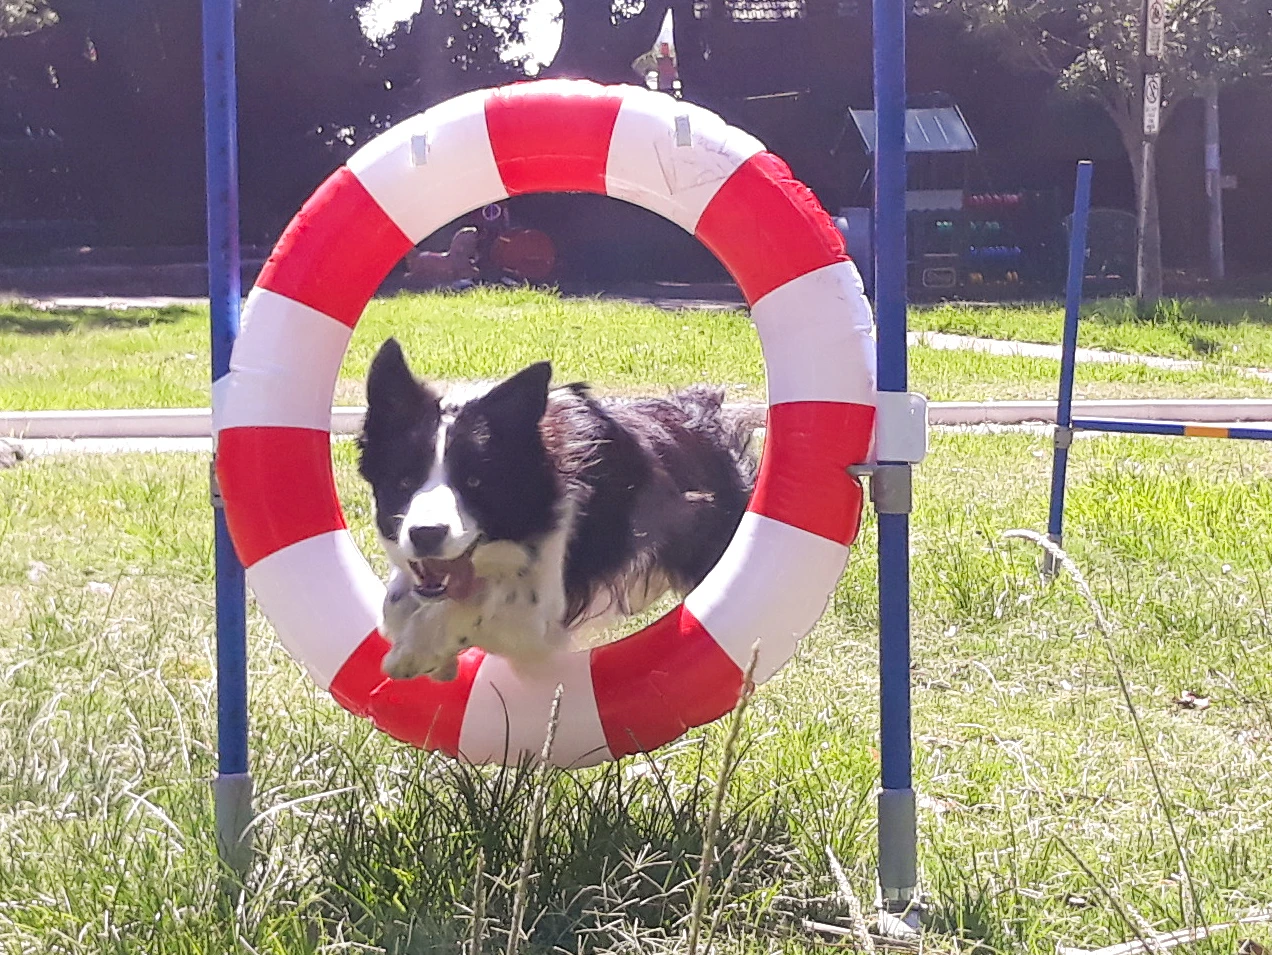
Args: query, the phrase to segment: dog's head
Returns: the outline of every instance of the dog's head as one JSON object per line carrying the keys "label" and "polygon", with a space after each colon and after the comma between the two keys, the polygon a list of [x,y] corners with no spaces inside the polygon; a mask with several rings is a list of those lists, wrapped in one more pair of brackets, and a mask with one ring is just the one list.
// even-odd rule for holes
{"label": "dog's head", "polygon": [[465,599],[481,588],[482,549],[499,542],[527,543],[553,529],[557,520],[558,477],[540,435],[540,422],[546,410],[551,367],[547,361],[531,365],[517,374],[462,401],[445,400],[411,372],[396,340],[385,341],[370,366],[367,383],[367,411],[360,439],[360,473],[372,488],[378,534],[392,562],[415,577],[415,594],[426,599]]}

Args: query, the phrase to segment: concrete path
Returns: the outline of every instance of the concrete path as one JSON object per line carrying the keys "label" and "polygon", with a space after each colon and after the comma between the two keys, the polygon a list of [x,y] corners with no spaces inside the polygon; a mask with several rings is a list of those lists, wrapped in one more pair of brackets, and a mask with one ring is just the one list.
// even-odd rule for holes
{"label": "concrete path", "polygon": [[[75,454],[150,453],[194,453],[210,456],[212,451],[211,437],[145,437],[139,438],[23,439],[14,441],[28,460],[43,456]],[[977,423],[931,424],[931,431],[935,433],[967,433],[989,435],[1011,433],[1025,433],[1048,434],[1054,425],[1040,421],[1022,421],[1018,423],[982,422]],[[1218,421],[1210,423],[1232,425],[1258,425],[1272,428],[1272,420],[1260,421]],[[1078,431],[1074,440],[1083,440],[1105,436],[1104,432]],[[337,440],[353,440],[350,435],[338,435]]]}
{"label": "concrete path", "polygon": [[212,454],[212,441],[210,437],[199,438],[179,437],[150,437],[144,438],[23,439],[15,442],[23,451],[28,458],[51,455],[68,454],[146,453],[166,453],[175,452]]}
{"label": "concrete path", "polygon": [[[97,411],[57,411],[11,412],[0,411],[0,436],[28,440],[83,440],[205,439],[211,434],[211,414],[208,408],[182,409],[128,409]],[[1233,422],[1262,422],[1272,420],[1272,399],[1146,399],[1112,400],[1075,400],[1074,415],[1082,417],[1125,418],[1206,423]],[[985,424],[1014,425],[1028,422],[1055,423],[1056,402],[1052,400],[930,402],[929,421],[934,426]],[[332,408],[331,431],[347,436],[360,430],[364,408],[354,406]],[[763,406],[756,402],[738,402],[738,406],[747,414],[763,418]]]}
{"label": "concrete path", "polygon": [[98,308],[116,311],[126,311],[130,309],[205,306],[209,303],[207,297],[153,296],[135,296],[123,297],[101,296],[66,296],[60,297],[33,299],[23,299],[24,303],[36,308],[49,310]]}

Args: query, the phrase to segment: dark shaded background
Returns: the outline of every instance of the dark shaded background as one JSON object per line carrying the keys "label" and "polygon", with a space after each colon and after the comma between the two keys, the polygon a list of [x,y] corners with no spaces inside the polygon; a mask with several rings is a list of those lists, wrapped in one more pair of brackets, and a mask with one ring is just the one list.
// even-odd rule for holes
{"label": "dark shaded background", "polygon": [[[199,0],[53,0],[59,23],[26,36],[0,37],[0,264],[42,263],[70,245],[198,248],[204,241],[202,103]],[[506,22],[486,25],[464,3],[447,0],[374,45],[362,35],[355,0],[241,0],[238,20],[242,226],[244,243],[268,246],[312,189],[354,149],[389,124],[461,91],[522,78],[521,64],[499,58],[528,0],[508,3]],[[845,109],[870,106],[870,5],[852,0],[720,2],[702,19],[703,3],[673,0],[685,96],[751,131],[785,159],[830,210],[869,201],[862,189],[869,163]],[[1058,94],[1046,77],[1016,73],[975,45],[958,24],[936,17],[912,17],[909,28],[909,84],[912,92],[944,91],[960,105],[981,146],[967,173],[972,189],[1051,191],[1060,210],[1069,205],[1073,164],[1082,157],[1096,160],[1095,205],[1132,209],[1132,177],[1115,130],[1097,106]],[[594,196],[519,199],[513,217],[551,232],[571,276],[592,280],[702,277],[716,273],[710,257],[679,230],[653,216]],[[1251,83],[1223,93],[1223,164],[1239,185],[1226,194],[1226,241],[1232,271],[1268,272],[1272,238],[1272,90]],[[1206,260],[1200,102],[1178,108],[1160,140],[1163,249],[1168,268],[1199,268]],[[657,4],[624,17],[596,0],[565,0],[562,49],[545,73],[632,83],[631,60],[649,48],[666,5]],[[750,7],[773,21],[738,19]],[[782,19],[796,5],[804,16]]]}

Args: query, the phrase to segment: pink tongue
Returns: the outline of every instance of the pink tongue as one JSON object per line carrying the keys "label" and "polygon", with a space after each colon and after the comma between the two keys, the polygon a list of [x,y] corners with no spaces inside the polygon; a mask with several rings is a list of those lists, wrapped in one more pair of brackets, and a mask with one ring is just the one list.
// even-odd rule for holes
{"label": "pink tongue", "polygon": [[476,577],[474,565],[470,559],[461,559],[451,563],[449,570],[450,575],[447,587],[447,596],[457,600],[464,600],[471,596],[479,589],[480,579]]}
{"label": "pink tongue", "polygon": [[470,558],[460,558],[452,560],[425,560],[420,563],[425,574],[424,583],[440,582],[447,577],[445,597],[458,600],[464,600],[471,596],[480,588],[481,580],[476,576],[474,566]]}

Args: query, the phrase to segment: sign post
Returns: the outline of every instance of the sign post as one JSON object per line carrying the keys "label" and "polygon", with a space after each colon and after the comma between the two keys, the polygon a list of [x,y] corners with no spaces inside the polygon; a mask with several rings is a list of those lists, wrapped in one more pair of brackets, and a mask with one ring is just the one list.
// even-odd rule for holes
{"label": "sign post", "polygon": [[1143,132],[1146,137],[1156,137],[1160,130],[1162,78],[1160,73],[1145,74],[1143,92]]}
{"label": "sign post", "polygon": [[1148,0],[1146,27],[1145,55],[1151,58],[1161,59],[1164,53],[1165,25],[1166,12],[1165,7],[1165,0]]}
{"label": "sign post", "polygon": [[1154,308],[1161,293],[1160,252],[1154,248],[1150,258],[1150,243],[1156,245],[1159,241],[1149,229],[1150,201],[1154,172],[1154,147],[1161,125],[1161,109],[1164,89],[1161,62],[1165,47],[1165,0],[1142,0],[1141,16],[1142,55],[1140,59],[1142,123],[1142,140],[1137,211],[1137,234],[1136,281],[1137,309],[1141,315]]}

